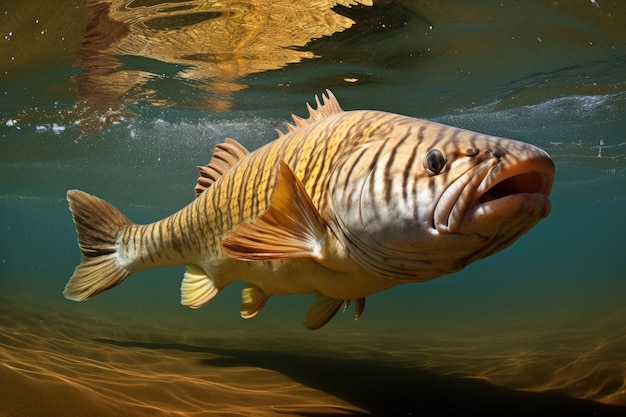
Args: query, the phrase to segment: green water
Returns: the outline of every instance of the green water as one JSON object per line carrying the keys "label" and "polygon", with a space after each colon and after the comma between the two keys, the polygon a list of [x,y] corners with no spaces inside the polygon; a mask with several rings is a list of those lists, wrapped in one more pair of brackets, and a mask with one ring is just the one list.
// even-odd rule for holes
{"label": "green water", "polygon": [[[238,318],[240,286],[229,287],[212,304],[197,312],[179,306],[179,289],[184,267],[140,272],[120,286],[86,303],[73,303],[62,298],[63,287],[81,258],[65,196],[67,189],[79,188],[109,201],[138,223],[159,220],[192,200],[198,165],[207,164],[215,144],[230,136],[252,150],[276,138],[274,128],[283,128],[291,113],[306,115],[305,103],[329,87],[345,109],[381,109],[532,143],[550,152],[556,164],[552,214],[507,250],[456,273],[430,282],[391,289],[368,298],[364,316],[353,324],[348,313],[329,322],[330,331],[348,329],[385,340],[386,325],[391,335],[403,334],[408,352],[426,331],[456,338],[478,325],[488,334],[521,323],[564,330],[564,320],[576,319],[582,338],[590,324],[612,319],[606,334],[593,332],[592,340],[614,344],[612,354],[597,360],[624,360],[626,317],[626,34],[626,5],[616,1],[503,2],[499,1],[375,2],[373,6],[335,7],[333,11],[356,22],[346,30],[304,42],[284,40],[279,47],[299,54],[300,63],[280,52],[262,53],[252,48],[237,58],[227,48],[245,48],[244,41],[202,54],[203,44],[218,36],[221,25],[187,38],[189,52],[172,40],[170,49],[134,47],[142,38],[161,46],[187,28],[216,18],[217,14],[179,13],[176,3],[136,2],[114,15],[119,22],[128,16],[129,46],[118,39],[88,44],[83,36],[95,13],[79,1],[0,3],[0,300],[72,314],[137,315],[154,324],[165,317],[209,327],[213,322],[240,331],[262,328],[273,334],[300,327],[312,299],[308,296],[274,297],[258,317],[245,321]],[[256,42],[270,42],[272,26],[254,31]],[[621,385],[610,402],[625,405],[623,365]],[[172,20],[139,19],[141,7]],[[88,68],[95,45],[102,47],[97,65]],[[236,12],[225,27],[237,27]],[[104,65],[112,56],[116,65]]]}

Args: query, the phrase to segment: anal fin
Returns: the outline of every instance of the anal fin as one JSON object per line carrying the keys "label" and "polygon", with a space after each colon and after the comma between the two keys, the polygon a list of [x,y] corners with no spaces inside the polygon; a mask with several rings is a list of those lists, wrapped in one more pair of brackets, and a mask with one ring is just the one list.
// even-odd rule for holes
{"label": "anal fin", "polygon": [[307,317],[304,323],[305,327],[310,330],[315,330],[324,326],[339,310],[344,302],[344,300],[332,298],[324,295],[318,295],[316,300],[308,311]]}
{"label": "anal fin", "polygon": [[220,289],[215,286],[212,279],[201,269],[192,265],[188,265],[181,286],[181,304],[194,309],[201,308],[212,300],[219,293]]}
{"label": "anal fin", "polygon": [[256,316],[265,305],[269,298],[269,296],[260,288],[251,284],[247,284],[242,290],[241,318],[248,319]]}

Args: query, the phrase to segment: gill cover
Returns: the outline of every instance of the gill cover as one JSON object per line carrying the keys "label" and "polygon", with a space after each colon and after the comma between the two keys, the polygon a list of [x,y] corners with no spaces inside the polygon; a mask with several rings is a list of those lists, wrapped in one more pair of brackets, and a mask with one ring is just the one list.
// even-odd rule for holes
{"label": "gill cover", "polygon": [[347,249],[353,259],[371,272],[383,277],[399,279],[419,279],[421,271],[432,269],[430,255],[436,246],[437,234],[432,227],[432,215],[437,189],[441,180],[436,177],[446,169],[446,160],[441,150],[428,153],[416,145],[417,135],[408,135],[401,140],[377,139],[371,140],[341,161],[335,170],[331,179],[331,207],[340,234],[345,237]]}

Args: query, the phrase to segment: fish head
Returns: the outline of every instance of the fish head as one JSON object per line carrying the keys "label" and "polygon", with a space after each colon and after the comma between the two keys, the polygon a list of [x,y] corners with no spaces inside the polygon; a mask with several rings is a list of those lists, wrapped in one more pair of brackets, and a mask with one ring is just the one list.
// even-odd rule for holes
{"label": "fish head", "polygon": [[419,120],[414,129],[382,138],[373,138],[342,161],[334,172],[331,194],[331,205],[338,233],[344,240],[349,256],[370,272],[383,277],[405,281],[421,281],[459,270],[470,263],[504,249],[549,214],[551,207],[549,196],[554,178],[554,164],[546,152],[535,146],[518,141],[490,136]]}

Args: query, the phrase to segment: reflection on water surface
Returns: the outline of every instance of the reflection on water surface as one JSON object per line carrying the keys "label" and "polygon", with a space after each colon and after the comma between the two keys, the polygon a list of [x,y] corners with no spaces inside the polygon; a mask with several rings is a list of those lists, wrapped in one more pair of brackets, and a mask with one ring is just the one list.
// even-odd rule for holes
{"label": "reflection on water surface", "polygon": [[337,9],[356,5],[371,6],[371,0],[318,0],[305,2],[252,0],[237,2],[176,1],[171,2],[149,1],[113,1],[87,0],[85,4],[86,30],[76,65],[84,70],[75,78],[78,86],[78,102],[87,120],[83,122],[82,132],[86,134],[125,115],[120,110],[123,103],[132,99],[144,100],[156,106],[165,106],[173,104],[172,98],[158,88],[158,80],[162,78],[189,80],[204,93],[196,92],[179,104],[210,111],[228,111],[232,103],[231,93],[245,87],[237,81],[246,75],[280,68],[316,56],[304,47],[312,40],[343,31],[353,25],[354,21],[340,14]]}

